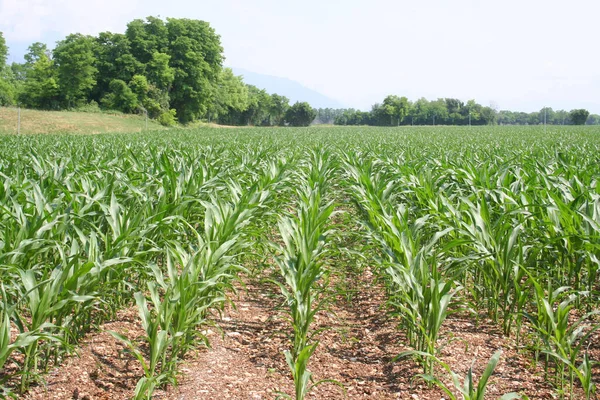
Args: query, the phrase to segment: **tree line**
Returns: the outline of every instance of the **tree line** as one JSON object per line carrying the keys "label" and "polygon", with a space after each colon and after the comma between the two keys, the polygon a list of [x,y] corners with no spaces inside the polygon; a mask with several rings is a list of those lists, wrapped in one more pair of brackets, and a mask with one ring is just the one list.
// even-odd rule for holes
{"label": "tree line", "polygon": [[505,125],[534,125],[546,123],[552,125],[596,125],[600,124],[600,115],[594,114],[590,114],[586,109],[575,109],[570,111],[562,110],[554,110],[550,107],[543,107],[540,111],[530,113],[509,111],[503,110],[498,113],[498,123]]}
{"label": "tree line", "polygon": [[73,34],[58,42],[52,51],[43,43],[37,42],[29,46],[24,63],[7,64],[8,47],[0,31],[0,106],[19,105],[28,108],[47,110],[81,109],[91,111],[114,110],[126,113],[146,114],[165,125],[205,120],[222,124],[267,126],[274,125],[307,126],[316,118],[316,111],[307,103],[290,104],[287,98],[246,84],[228,68],[223,68],[223,50],[219,36],[208,23],[200,20],[149,17],[144,20],[137,19],[129,23],[124,34],[104,32],[96,36]]}
{"label": "tree line", "polygon": [[461,100],[450,98],[441,98],[432,101],[422,98],[412,102],[405,97],[390,95],[385,98],[382,103],[375,104],[370,111],[363,111],[352,109],[318,109],[316,122],[323,124],[348,125],[392,126],[409,125],[534,125],[546,123],[556,125],[571,125],[600,124],[600,115],[591,115],[587,110],[581,109],[572,110],[568,112],[564,110],[555,111],[551,108],[544,108],[538,112],[527,113],[502,110],[497,112],[493,107],[479,105],[474,99],[465,103]]}
{"label": "tree line", "polygon": [[104,32],[96,36],[73,34],[58,42],[52,51],[45,44],[37,42],[29,46],[24,63],[6,64],[8,51],[5,41],[0,31],[0,106],[15,105],[36,109],[51,110],[79,109],[88,111],[115,110],[120,112],[145,114],[165,125],[203,120],[228,125],[281,126],[307,126],[312,123],[347,125],[397,126],[402,125],[472,125],[595,124],[600,124],[600,117],[582,109],[567,111],[544,108],[538,112],[528,113],[503,110],[499,111],[471,100],[465,102],[451,98],[409,100],[405,97],[390,95],[367,111],[351,109],[314,109],[307,103],[297,103],[291,106],[287,98],[244,83],[242,77],[234,75],[231,69],[223,68],[223,50],[219,36],[208,23],[200,20],[150,17],[131,21],[123,34]]}

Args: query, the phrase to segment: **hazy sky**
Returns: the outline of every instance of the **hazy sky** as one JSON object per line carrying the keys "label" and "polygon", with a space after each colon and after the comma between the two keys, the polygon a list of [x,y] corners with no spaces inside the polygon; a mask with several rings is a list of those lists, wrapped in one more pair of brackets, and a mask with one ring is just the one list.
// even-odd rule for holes
{"label": "hazy sky", "polygon": [[405,95],[412,100],[419,98],[455,97],[464,100],[473,98],[485,105],[493,104],[499,108],[532,111],[547,105],[557,109],[585,108],[600,114],[600,55],[598,51],[600,0],[414,0],[307,0],[297,1],[275,0],[101,0],[0,0],[0,28],[12,50],[10,60],[20,61],[27,46],[36,40],[51,44],[70,33],[96,34],[102,31],[123,32],[128,21],[150,15],[166,17],[183,17],[208,21],[221,36],[227,65],[294,80],[352,107],[368,109],[389,94]]}

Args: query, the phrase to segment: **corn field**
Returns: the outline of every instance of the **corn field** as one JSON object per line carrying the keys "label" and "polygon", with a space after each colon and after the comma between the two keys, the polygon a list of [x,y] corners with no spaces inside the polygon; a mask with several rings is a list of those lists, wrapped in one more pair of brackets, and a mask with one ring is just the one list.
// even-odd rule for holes
{"label": "corn field", "polygon": [[[308,399],[318,385],[334,385],[343,399],[347,394],[343,382],[310,373],[311,357],[326,349],[319,346],[319,337],[327,327],[316,327],[315,316],[332,309],[336,302],[352,302],[352,292],[335,280],[341,260],[360,260],[375,272],[371,282],[384,288],[385,300],[379,311],[394,319],[408,351],[389,355],[389,364],[416,363],[420,370],[415,379],[443,391],[450,399],[483,399],[495,368],[503,363],[500,351],[476,362],[485,373],[476,378],[471,367],[464,377],[441,358],[440,345],[448,320],[458,315],[474,322],[491,321],[514,346],[541,370],[559,398],[595,398],[600,375],[598,367],[600,314],[600,131],[592,127],[551,128],[545,135],[540,127],[433,128],[352,128],[180,130],[126,135],[66,136],[1,136],[0,150],[0,397],[20,397],[69,357],[76,357],[80,341],[127,308],[136,308],[144,340],[110,331],[132,353],[144,372],[130,396],[150,400],[157,389],[177,385],[186,355],[210,345],[205,328],[219,318],[249,275],[266,274],[275,287],[287,325],[288,347],[281,352],[294,393],[277,392],[279,398]],[[514,386],[502,398],[535,398]],[[361,265],[346,262],[343,274],[361,275]],[[346,232],[337,219],[350,220],[361,228],[355,232]],[[334,245],[349,234],[356,238],[349,247]]]}

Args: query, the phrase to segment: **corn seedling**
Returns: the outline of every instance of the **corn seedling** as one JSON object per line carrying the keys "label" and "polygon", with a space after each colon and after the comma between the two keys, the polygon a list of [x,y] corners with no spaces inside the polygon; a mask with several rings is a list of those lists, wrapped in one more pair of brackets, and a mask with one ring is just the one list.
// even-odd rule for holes
{"label": "corn seedling", "polygon": [[[434,375],[428,374],[416,375],[429,383],[433,384],[443,390],[451,400],[484,400],[489,381],[501,357],[502,351],[497,351],[490,359],[484,371],[478,381],[475,380],[473,373],[473,364],[469,369],[463,380],[457,373],[453,372],[450,366],[432,355],[421,352],[412,351],[401,354],[396,358],[400,358],[416,354],[423,357],[432,358],[436,364],[441,366],[451,378],[453,386],[452,388],[448,387],[444,382]],[[516,393],[507,393],[498,398],[501,400],[521,399],[520,395]],[[456,396],[457,391],[460,397]]]}
{"label": "corn seedling", "polygon": [[[333,203],[325,203],[324,194],[327,176],[331,170],[324,153],[314,153],[314,162],[306,175],[306,183],[298,192],[297,214],[280,218],[278,226],[284,245],[274,247],[283,254],[276,259],[283,281],[276,281],[283,294],[293,332],[291,336],[292,348],[284,352],[287,364],[291,371],[295,387],[295,399],[302,400],[313,387],[326,381],[312,382],[312,373],[307,369],[309,360],[319,343],[315,336],[319,331],[311,330],[311,325],[317,313],[324,308],[325,302],[320,295],[317,283],[324,273],[321,260],[325,251],[326,239],[329,233],[325,229],[334,208]],[[292,397],[281,393],[279,397]]]}

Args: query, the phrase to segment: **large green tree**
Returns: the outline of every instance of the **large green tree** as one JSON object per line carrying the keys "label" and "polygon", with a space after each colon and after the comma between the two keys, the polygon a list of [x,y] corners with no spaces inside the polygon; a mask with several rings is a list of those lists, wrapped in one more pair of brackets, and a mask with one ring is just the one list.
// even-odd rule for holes
{"label": "large green tree", "polygon": [[175,78],[170,92],[171,106],[176,110],[180,121],[184,123],[203,117],[211,104],[214,93],[214,84],[217,80],[222,69],[223,53],[219,37],[207,22],[188,19],[168,19],[166,24],[168,32],[169,44],[170,65],[174,70]]}
{"label": "large green tree", "polygon": [[[37,61],[43,57],[50,58],[50,53],[46,45],[39,42],[35,42],[28,47],[28,52],[24,55],[25,63],[19,63],[13,62],[10,67],[10,71],[5,71],[5,74],[13,92],[14,102],[21,102],[21,99],[27,78]],[[44,97],[43,93],[34,96],[39,97]],[[28,90],[32,90],[34,85],[30,85]]]}
{"label": "large green tree", "polygon": [[431,124],[433,113],[430,106],[430,102],[424,98],[419,98],[413,105],[411,111],[411,124],[413,121],[415,125],[420,125]]}
{"label": "large green tree", "polygon": [[34,65],[40,58],[44,56],[51,59],[51,53],[47,48],[46,44],[39,42],[35,42],[28,47],[28,52],[24,55],[25,63],[18,63],[14,62],[10,65],[15,79],[19,82],[23,82],[27,79],[27,75],[29,71],[31,71]]}
{"label": "large green tree", "polygon": [[14,104],[17,93],[14,77],[11,68],[5,67],[0,69],[0,106],[9,106]]}
{"label": "large green tree", "polygon": [[588,110],[584,109],[575,109],[570,111],[569,116],[569,117],[571,121],[574,125],[584,125],[586,122],[590,114]]}
{"label": "large green tree", "polygon": [[110,91],[102,100],[103,105],[107,108],[121,111],[127,113],[131,113],[137,111],[139,107],[139,103],[138,98],[126,82],[116,79],[111,82],[109,86]]}
{"label": "large green tree", "polygon": [[491,107],[482,107],[481,111],[481,115],[480,124],[483,125],[495,125],[497,122],[497,115],[496,110],[495,110]]}
{"label": "large green tree", "polygon": [[570,124],[569,116],[569,112],[565,110],[558,110],[554,112],[553,120],[551,122],[552,124],[559,125],[565,125]]}
{"label": "large green tree", "polygon": [[29,66],[33,66],[43,55],[49,57],[50,53],[48,49],[46,44],[39,42],[33,42],[28,48],[28,53],[24,55],[25,64]]}
{"label": "large green tree", "polygon": [[158,52],[154,52],[151,59],[146,65],[146,75],[150,83],[160,90],[167,92],[171,89],[175,76],[175,70],[169,65],[171,57],[167,54]]}
{"label": "large green tree", "polygon": [[270,116],[269,112],[271,108],[271,97],[267,92],[252,85],[247,85],[248,91],[248,105],[246,110],[241,115],[238,124],[243,125],[252,125],[257,126],[270,125]]}
{"label": "large green tree", "polygon": [[539,117],[539,121],[542,125],[545,121],[546,124],[552,124],[555,118],[555,111],[550,107],[544,107],[538,113]]}
{"label": "large green tree", "polygon": [[72,107],[88,100],[90,94],[96,83],[96,77],[98,70],[95,65],[96,60],[94,54],[94,49],[95,41],[93,37],[79,34],[73,34],[68,36],[65,40],[59,42],[53,52],[54,60],[57,66],[58,78],[61,93],[65,100],[68,107]]}
{"label": "large green tree", "polygon": [[286,113],[289,108],[289,100],[287,97],[279,95],[275,93],[271,95],[270,108],[269,112],[271,116],[271,124],[273,125],[280,126],[284,124],[285,117]]}
{"label": "large green tree", "polygon": [[94,56],[96,60],[95,65],[98,70],[96,82],[92,95],[93,100],[98,101],[111,91],[109,87],[112,81],[117,80],[128,82],[137,74],[143,74],[145,66],[133,56],[129,39],[124,34],[115,34],[108,32],[101,32],[95,40],[95,45],[93,46]]}
{"label": "large green tree", "polygon": [[248,92],[248,88],[243,82],[241,77],[235,76],[230,68],[225,68],[222,72],[216,84],[214,98],[208,109],[208,115],[209,121],[216,120],[220,123],[233,125],[239,123],[239,115],[245,111],[248,107],[248,103],[249,97]]}
{"label": "large green tree", "polygon": [[401,97],[394,95],[390,95],[385,98],[379,110],[379,114],[381,117],[382,121],[380,121],[382,125],[388,125],[386,122],[389,121],[389,125],[396,125],[400,125],[401,121],[405,118],[408,113],[409,107],[409,103],[407,97]]}
{"label": "large green tree", "polygon": [[287,110],[285,120],[292,126],[301,127],[305,127],[310,125],[315,119],[317,115],[317,111],[310,106],[307,102],[297,102]]}
{"label": "large green tree", "polygon": [[57,73],[53,62],[46,54],[42,54],[27,71],[23,87],[19,96],[19,100],[25,107],[41,109],[58,109],[60,105],[59,88]]}
{"label": "large green tree", "polygon": [[467,101],[466,105],[464,107],[464,114],[468,124],[469,120],[472,125],[478,125],[481,118],[482,110],[482,106],[472,99]]}
{"label": "large green tree", "polygon": [[449,113],[447,108],[445,99],[440,98],[430,102],[431,120],[431,124],[438,124],[438,125],[447,123],[449,117]]}
{"label": "large green tree", "polygon": [[155,53],[167,53],[169,48],[169,36],[167,27],[165,23],[162,19],[155,17],[147,17],[145,21],[141,19],[136,19],[128,24],[125,34],[131,45],[131,51],[134,57],[140,62],[145,65],[151,61]]}
{"label": "large green tree", "polygon": [[167,91],[159,89],[153,84],[148,82],[147,78],[142,75],[135,75],[132,79],[128,86],[136,96],[138,101],[138,109],[146,112],[150,118],[156,118],[164,125],[168,126],[173,125],[177,122],[175,110],[169,108],[169,97]]}
{"label": "large green tree", "polygon": [[25,81],[27,73],[28,68],[25,63],[19,63],[13,62],[10,67],[11,70],[14,78],[17,82],[21,83]]}
{"label": "large green tree", "polygon": [[446,106],[448,113],[448,119],[447,124],[456,125],[462,125],[468,122],[468,115],[466,114],[465,106],[461,100],[453,98],[445,98]]}

